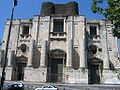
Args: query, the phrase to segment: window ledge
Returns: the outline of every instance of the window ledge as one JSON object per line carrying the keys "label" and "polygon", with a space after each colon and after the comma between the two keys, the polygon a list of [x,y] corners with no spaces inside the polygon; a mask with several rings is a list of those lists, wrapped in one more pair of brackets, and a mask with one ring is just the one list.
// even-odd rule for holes
{"label": "window ledge", "polygon": [[31,36],[30,34],[20,34],[21,38],[27,38]]}
{"label": "window ledge", "polygon": [[50,32],[50,38],[53,39],[66,39],[66,32]]}
{"label": "window ledge", "polygon": [[100,37],[100,35],[89,35],[89,37]]}
{"label": "window ledge", "polygon": [[100,35],[89,35],[89,38],[92,39],[100,39]]}

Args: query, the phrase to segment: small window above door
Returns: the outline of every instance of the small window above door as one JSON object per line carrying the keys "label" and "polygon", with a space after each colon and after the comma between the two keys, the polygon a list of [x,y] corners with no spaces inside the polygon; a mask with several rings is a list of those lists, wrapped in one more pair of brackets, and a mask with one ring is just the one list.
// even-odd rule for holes
{"label": "small window above door", "polygon": [[62,19],[54,19],[53,30],[53,32],[64,32],[64,20]]}
{"label": "small window above door", "polygon": [[90,26],[90,35],[97,35],[97,26]]}
{"label": "small window above door", "polygon": [[23,29],[22,32],[23,35],[29,34],[29,26],[23,26],[22,29]]}

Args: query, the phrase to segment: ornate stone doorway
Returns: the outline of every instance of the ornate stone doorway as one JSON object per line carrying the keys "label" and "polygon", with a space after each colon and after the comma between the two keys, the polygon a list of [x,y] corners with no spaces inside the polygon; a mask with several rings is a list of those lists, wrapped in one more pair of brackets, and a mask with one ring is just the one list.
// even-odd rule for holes
{"label": "ornate stone doorway", "polygon": [[102,60],[101,60],[97,58],[95,58],[91,59],[88,63],[88,74],[89,84],[100,84],[101,78],[101,74],[102,64]]}
{"label": "ornate stone doorway", "polygon": [[21,56],[17,58],[15,67],[14,68],[14,80],[24,80],[24,69],[26,66],[28,58],[24,56]]}
{"label": "ornate stone doorway", "polygon": [[24,68],[26,67],[26,63],[18,63],[18,72],[17,70],[18,74],[18,80],[24,80]]}
{"label": "ornate stone doorway", "polygon": [[63,71],[65,64],[66,52],[62,50],[56,49],[55,50],[51,50],[49,54],[48,67],[48,82],[52,82],[53,83],[58,82],[62,82],[63,80],[63,76],[64,72],[63,74],[64,69]]}

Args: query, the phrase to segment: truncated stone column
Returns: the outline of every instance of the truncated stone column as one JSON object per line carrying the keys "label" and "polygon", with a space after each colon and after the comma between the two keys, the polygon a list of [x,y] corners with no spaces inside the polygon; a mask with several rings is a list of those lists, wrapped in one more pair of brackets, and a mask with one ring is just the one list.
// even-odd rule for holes
{"label": "truncated stone column", "polygon": [[81,45],[81,52],[82,50],[81,55],[80,64],[80,68],[85,68],[86,66],[86,58],[85,47],[85,43],[83,42],[81,42],[82,47]]}
{"label": "truncated stone column", "polygon": [[0,66],[4,65],[3,64],[3,60],[4,62],[3,58],[4,60],[4,50],[1,50],[0,53]]}
{"label": "truncated stone column", "polygon": [[32,64],[33,56],[34,52],[35,40],[31,40],[30,46],[29,49],[29,55],[28,59],[27,66],[32,66]]}
{"label": "truncated stone column", "polygon": [[103,30],[102,41],[103,53],[102,52],[103,56],[103,65],[104,69],[109,69],[109,56],[108,47],[107,40],[108,42],[107,37],[107,30],[105,24],[106,24],[105,21],[101,23],[103,24],[101,28]]}
{"label": "truncated stone column", "polygon": [[67,53],[67,58],[66,67],[68,68],[72,67],[72,58],[73,46],[73,40],[71,39],[69,40],[68,40]]}
{"label": "truncated stone column", "polygon": [[46,58],[47,46],[47,40],[44,40],[42,43],[41,58],[40,65],[41,67],[45,67],[46,65],[45,66]]}
{"label": "truncated stone column", "polygon": [[81,33],[82,33],[82,35],[80,39],[80,54],[81,52],[80,57],[80,68],[86,68],[87,64],[86,66],[87,62],[86,59],[87,61],[86,56],[86,52],[85,47],[86,49],[85,39],[86,41],[85,36],[85,30],[83,29]]}
{"label": "truncated stone column", "polygon": [[[105,58],[103,64],[104,62],[103,66],[104,64],[104,69],[109,69],[109,61],[108,57],[106,57]],[[108,55],[106,52],[106,56]]]}
{"label": "truncated stone column", "polygon": [[8,61],[7,66],[5,70],[6,70],[6,80],[11,80],[12,76],[12,62],[15,58],[14,59],[15,54],[15,51],[13,50],[9,50],[8,53]]}
{"label": "truncated stone column", "polygon": [[13,50],[9,50],[9,51],[8,64],[6,65],[11,66],[12,59],[13,61],[14,59],[14,55],[15,51]]}
{"label": "truncated stone column", "polygon": [[106,41],[107,42],[106,40],[104,47],[103,45],[104,50],[103,48],[104,54],[104,58],[103,63],[104,69],[109,69],[109,58],[107,57],[109,57],[108,53],[108,49]]}

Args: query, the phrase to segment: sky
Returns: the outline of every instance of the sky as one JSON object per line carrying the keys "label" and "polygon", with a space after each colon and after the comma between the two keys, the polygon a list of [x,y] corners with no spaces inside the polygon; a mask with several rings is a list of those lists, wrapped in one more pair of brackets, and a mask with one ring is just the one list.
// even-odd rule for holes
{"label": "sky", "polygon": [[[93,19],[100,19],[105,18],[101,15],[95,14],[92,13],[90,8],[91,6],[91,0],[17,0],[18,2],[17,6],[15,8],[14,15],[14,19],[23,19],[32,18],[35,16],[33,15],[38,15],[40,14],[40,10],[42,2],[52,2],[56,4],[64,4],[71,1],[75,1],[78,2],[79,6],[79,12],[81,15],[85,15],[86,18]],[[3,33],[5,24],[5,20],[10,18],[11,11],[12,5],[12,1],[14,0],[0,0],[0,38],[4,37],[3,36]]]}
{"label": "sky", "polygon": [[[44,2],[52,2],[56,4],[64,4],[68,2],[73,1],[77,2],[79,6],[79,14],[81,15],[85,15],[85,18],[90,19],[104,19],[104,16],[97,14],[92,13],[91,8],[92,0],[17,0],[18,2],[17,6],[15,8],[14,15],[14,19],[27,19],[35,17],[33,16],[35,15],[39,15],[40,13],[40,9],[43,1]],[[13,0],[0,0],[0,39],[2,39],[3,35],[4,28],[5,24],[5,20],[10,18],[11,10],[13,4]],[[120,43],[120,40],[119,41]]]}

